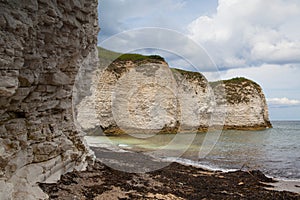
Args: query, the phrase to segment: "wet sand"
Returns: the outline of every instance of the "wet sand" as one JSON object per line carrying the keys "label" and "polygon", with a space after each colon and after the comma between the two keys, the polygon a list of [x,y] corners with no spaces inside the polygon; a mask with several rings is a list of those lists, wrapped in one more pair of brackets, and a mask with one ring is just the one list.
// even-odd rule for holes
{"label": "wet sand", "polygon": [[[177,199],[296,199],[300,200],[300,193],[296,193],[285,191],[277,191],[273,184],[279,184],[279,182],[267,177],[259,171],[239,171],[231,172],[211,171],[176,163],[164,163],[167,167],[145,173],[132,173],[116,170],[118,167],[124,169],[129,166],[122,161],[130,160],[131,163],[133,157],[137,165],[133,167],[143,169],[143,165],[144,159],[151,160],[154,164],[162,161],[157,161],[147,156],[140,156],[140,153],[132,152],[112,152],[108,150],[100,148],[93,148],[94,152],[98,159],[94,165],[89,165],[86,171],[79,172],[75,171],[64,175],[58,183],[47,184],[41,182],[40,187],[49,195],[50,199],[65,200],[69,199],[75,200],[96,199],[94,200],[121,199],[170,199],[168,200]],[[111,166],[105,166],[102,162]],[[130,165],[128,169],[132,169]]]}
{"label": "wet sand", "polygon": [[300,194],[300,181],[286,180],[280,180],[274,179],[278,182],[276,182],[269,184],[273,187],[267,188],[268,189],[280,191],[289,191],[294,192]]}

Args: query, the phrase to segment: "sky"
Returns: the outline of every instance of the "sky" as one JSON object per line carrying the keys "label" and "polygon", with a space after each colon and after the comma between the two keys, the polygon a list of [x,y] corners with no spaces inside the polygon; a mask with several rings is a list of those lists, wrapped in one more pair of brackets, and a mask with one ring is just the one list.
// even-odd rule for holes
{"label": "sky", "polygon": [[[198,66],[196,70],[204,74],[209,81],[214,81],[220,79],[227,79],[235,77],[245,77],[255,81],[262,87],[268,102],[270,118],[272,120],[300,120],[300,0],[253,0],[249,1],[241,0],[99,0],[99,22],[101,29],[98,38],[98,44],[111,49],[122,51],[124,46],[126,51],[135,49],[135,52],[150,54],[160,54],[165,58],[171,67],[193,70]],[[212,60],[212,67],[204,61],[208,58]],[[212,68],[200,68],[201,62]],[[152,49],[160,46],[162,50]]]}

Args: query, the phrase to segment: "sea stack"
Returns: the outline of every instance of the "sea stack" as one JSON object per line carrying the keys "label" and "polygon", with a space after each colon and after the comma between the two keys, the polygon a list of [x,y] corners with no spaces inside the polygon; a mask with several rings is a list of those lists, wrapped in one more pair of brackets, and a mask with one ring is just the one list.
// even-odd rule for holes
{"label": "sea stack", "polygon": [[221,97],[216,95],[216,100],[217,104],[225,106],[226,114],[225,120],[224,124],[223,129],[248,130],[256,130],[268,128],[271,128],[272,126],[270,122],[268,112],[268,108],[264,94],[261,87],[255,82],[245,78],[239,77],[241,78],[235,78],[228,80],[219,81],[210,83],[213,89],[215,94],[218,94],[218,90],[223,89],[225,95]]}

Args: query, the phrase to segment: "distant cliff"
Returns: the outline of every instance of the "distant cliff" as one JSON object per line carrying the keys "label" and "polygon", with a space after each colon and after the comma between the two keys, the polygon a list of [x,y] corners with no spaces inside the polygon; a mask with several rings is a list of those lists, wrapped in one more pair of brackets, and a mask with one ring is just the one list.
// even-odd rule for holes
{"label": "distant cliff", "polygon": [[[258,129],[271,127],[268,117],[268,111],[265,98],[260,86],[253,82],[244,78],[240,78],[224,81],[209,83],[201,73],[169,68],[164,59],[158,56],[145,56],[137,54],[126,54],[122,55],[102,49],[99,50],[105,58],[100,59],[101,63],[98,71],[94,77],[92,87],[93,94],[84,98],[77,107],[78,111],[77,120],[85,130],[91,134],[97,134],[102,130],[105,134],[114,135],[129,133],[173,133],[177,131],[196,131],[200,132],[205,131],[210,127],[216,125],[221,126],[226,129]],[[215,123],[213,120],[215,115],[224,117]],[[109,61],[109,57],[115,58]]]}
{"label": "distant cliff", "polygon": [[268,109],[265,97],[261,87],[256,83],[252,81],[245,78],[232,78],[234,79],[220,81],[216,82],[210,83],[213,89],[215,94],[217,94],[218,89],[223,88],[225,89],[225,99],[219,96],[216,96],[216,103],[222,105],[222,104],[226,105],[226,115],[223,129],[255,130],[273,127],[272,126],[269,119],[268,113]]}

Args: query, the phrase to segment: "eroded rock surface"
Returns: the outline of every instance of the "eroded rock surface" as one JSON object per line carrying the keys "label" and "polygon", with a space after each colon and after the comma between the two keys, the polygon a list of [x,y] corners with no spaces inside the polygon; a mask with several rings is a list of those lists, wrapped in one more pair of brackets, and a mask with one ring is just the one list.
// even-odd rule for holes
{"label": "eroded rock surface", "polygon": [[[172,133],[178,131],[198,131],[199,128],[207,128],[211,116],[212,108],[212,90],[206,79],[202,74],[173,69],[171,70],[168,65],[163,59],[158,57],[154,58],[149,57],[142,60],[117,60],[107,66],[104,69],[100,68],[98,76],[94,76],[92,94],[84,98],[77,107],[78,111],[77,119],[84,129],[88,132],[96,127],[101,127],[105,134],[110,134],[114,135],[126,133]],[[99,134],[99,129],[96,129]]]}
{"label": "eroded rock surface", "polygon": [[253,81],[243,78],[238,78],[210,83],[206,79],[201,73],[185,71],[178,69],[171,69],[163,58],[130,54],[125,54],[122,56],[111,51],[110,54],[114,54],[113,59],[109,62],[102,62],[92,77],[92,90],[91,94],[86,96],[77,107],[78,111],[77,115],[77,119],[79,123],[88,134],[98,134],[103,132],[108,135],[115,135],[127,133],[175,133],[179,131],[185,132],[206,131],[213,129],[235,129],[254,130],[272,127],[268,115],[268,110],[265,97],[260,86]]}
{"label": "eroded rock surface", "polygon": [[1,0],[0,5],[0,132],[0,199],[32,199],[45,198],[46,196],[34,183],[54,180],[64,173],[72,169],[82,169],[85,165],[88,152],[81,135],[77,132],[73,122],[72,109],[72,91],[74,82],[78,69],[82,66],[97,65],[96,38],[98,32],[97,13],[97,0],[56,0],[32,0],[28,1],[16,0]]}
{"label": "eroded rock surface", "polygon": [[218,95],[218,90],[223,89],[225,92],[225,96],[219,97],[221,96],[216,95],[216,102],[220,105],[220,109],[223,105],[226,111],[226,115],[224,123],[224,129],[233,129],[250,130],[254,130],[268,128],[272,127],[269,118],[268,112],[268,108],[264,94],[261,87],[256,83],[252,81],[245,78],[234,78],[234,79],[213,83],[211,84],[214,88],[214,93]]}

